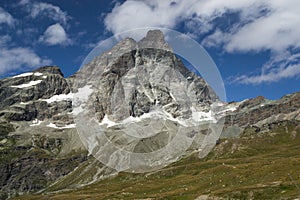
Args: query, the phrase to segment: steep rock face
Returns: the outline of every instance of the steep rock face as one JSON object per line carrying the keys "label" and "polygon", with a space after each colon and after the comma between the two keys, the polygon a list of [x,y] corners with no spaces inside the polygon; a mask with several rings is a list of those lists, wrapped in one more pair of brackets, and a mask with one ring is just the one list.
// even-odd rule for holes
{"label": "steep rock face", "polygon": [[171,49],[165,41],[163,33],[157,30],[148,32],[145,38],[138,42],[128,38],[119,43],[109,51],[103,54],[81,69],[74,84],[78,86],[85,81],[90,84],[98,91],[93,95],[94,101],[91,106],[95,107],[100,122],[107,114],[110,119],[116,121],[121,121],[131,116],[138,117],[148,112],[155,107],[163,108],[175,118],[180,116],[187,119],[192,113],[191,107],[195,107],[199,111],[209,112],[211,103],[219,99],[216,95],[203,79],[186,69],[182,62],[175,56]]}
{"label": "steep rock face", "polygon": [[68,82],[64,79],[63,75],[58,67],[52,67],[43,67],[33,72],[25,73],[20,75],[5,79],[1,80],[0,85],[1,90],[0,91],[0,99],[1,103],[0,108],[1,109],[16,103],[27,102],[40,99],[47,99],[57,94],[68,93],[70,92],[70,88]]}
{"label": "steep rock face", "polygon": [[67,102],[68,101],[52,102],[47,100],[56,95],[69,94],[71,90],[70,82],[65,79],[60,69],[56,66],[44,66],[32,72],[25,73],[20,75],[4,79],[0,81],[0,116],[8,120],[21,121],[30,121],[36,119],[42,120],[49,119],[54,116],[62,113],[66,111],[71,111],[71,101]]}
{"label": "steep rock face", "polygon": [[172,51],[172,49],[166,42],[163,33],[159,30],[150,30],[149,32],[148,30],[146,37],[145,37],[141,40],[138,43],[139,48],[147,48],[151,47],[152,48],[159,49],[163,50]]}
{"label": "steep rock face", "polygon": [[60,75],[61,77],[65,77],[64,76],[62,72],[58,66],[45,66],[41,67],[33,71],[33,72],[46,73],[44,74]]}

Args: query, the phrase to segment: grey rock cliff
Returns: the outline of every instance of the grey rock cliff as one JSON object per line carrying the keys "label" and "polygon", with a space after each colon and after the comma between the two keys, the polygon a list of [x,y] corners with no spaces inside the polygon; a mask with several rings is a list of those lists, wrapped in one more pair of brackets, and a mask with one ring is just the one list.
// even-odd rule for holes
{"label": "grey rock cliff", "polygon": [[[191,113],[190,108],[194,106],[200,111],[209,111],[211,103],[215,101],[219,98],[206,83],[203,79],[186,69],[181,60],[176,57],[172,50],[165,41],[163,33],[157,30],[148,32],[145,38],[138,42],[128,38],[119,43],[109,51],[103,54],[82,68],[79,72],[77,81],[74,82],[76,86],[85,81],[92,85],[98,91],[93,95],[94,101],[91,105],[95,108],[100,122],[106,114],[113,120],[120,121],[130,116],[137,117],[149,112],[154,106],[163,108],[174,117],[182,116],[187,118]],[[116,106],[121,109],[115,108]]]}
{"label": "grey rock cliff", "polygon": [[56,66],[44,66],[32,72],[0,80],[0,116],[8,120],[21,121],[30,121],[36,119],[42,120],[46,119],[50,119],[55,116],[70,111],[72,106],[71,101],[63,101],[51,103],[44,101],[56,95],[67,94],[71,92],[71,83],[64,78],[60,69]]}

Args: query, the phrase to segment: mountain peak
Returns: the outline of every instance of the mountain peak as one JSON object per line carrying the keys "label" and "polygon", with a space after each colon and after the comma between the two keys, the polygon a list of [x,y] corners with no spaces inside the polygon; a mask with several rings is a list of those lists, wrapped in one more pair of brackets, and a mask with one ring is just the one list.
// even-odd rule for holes
{"label": "mountain peak", "polygon": [[63,76],[64,76],[62,72],[58,66],[44,66],[39,68],[33,71],[36,72],[45,73],[52,74],[57,74]]}
{"label": "mountain peak", "polygon": [[144,38],[152,41],[157,40],[164,41],[164,35],[162,31],[158,30],[149,30],[147,33],[146,37]]}
{"label": "mountain peak", "polygon": [[168,50],[168,51],[172,50],[170,46],[166,43],[164,34],[162,31],[158,30],[149,30],[144,38],[138,42],[139,48],[148,48],[150,47],[160,49]]}

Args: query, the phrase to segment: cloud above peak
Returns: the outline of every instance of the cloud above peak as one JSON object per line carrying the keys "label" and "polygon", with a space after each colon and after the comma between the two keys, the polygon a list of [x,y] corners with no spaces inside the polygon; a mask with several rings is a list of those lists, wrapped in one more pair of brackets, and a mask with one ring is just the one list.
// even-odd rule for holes
{"label": "cloud above peak", "polygon": [[69,45],[71,44],[71,40],[68,37],[63,27],[58,23],[55,23],[57,24],[50,25],[45,31],[43,35],[39,38],[39,42],[43,43],[50,46],[57,45]]}
{"label": "cloud above peak", "polygon": [[104,22],[105,22],[106,29],[114,33],[119,33],[131,29],[143,27],[157,27],[161,26],[171,28],[176,25],[176,20],[177,16],[176,11],[166,13],[160,11],[166,11],[170,5],[169,6],[170,1],[160,1],[159,4],[157,0],[151,1],[134,1],[130,0],[125,2],[122,4],[117,4],[112,11],[112,12],[107,15]]}

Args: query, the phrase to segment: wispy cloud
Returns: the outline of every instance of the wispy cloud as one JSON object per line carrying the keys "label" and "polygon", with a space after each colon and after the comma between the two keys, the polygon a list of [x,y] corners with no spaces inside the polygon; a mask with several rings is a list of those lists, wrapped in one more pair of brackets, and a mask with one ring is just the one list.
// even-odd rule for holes
{"label": "wispy cloud", "polygon": [[253,85],[264,83],[268,83],[277,82],[282,79],[290,78],[295,77],[299,77],[300,75],[300,64],[293,64],[283,67],[275,68],[274,70],[267,73],[263,73],[259,75],[251,76],[244,75],[240,76],[237,77],[233,79],[233,82],[237,82],[245,84],[255,84]]}
{"label": "wispy cloud", "polygon": [[1,7],[0,8],[0,24],[6,24],[10,26],[14,26],[15,21],[16,21],[12,16],[11,14],[6,11]]}
{"label": "wispy cloud", "polygon": [[276,56],[274,55],[270,60],[270,61],[263,66],[260,74],[256,75],[243,75],[229,78],[229,81],[234,83],[251,84],[258,85],[256,84],[277,82],[283,79],[294,78],[300,77],[300,53],[290,55],[289,51],[281,56]]}
{"label": "wispy cloud", "polygon": [[64,29],[61,25],[57,23],[58,24],[54,24],[48,27],[44,33],[39,39],[39,41],[46,44],[51,46],[54,45],[67,45],[71,44],[71,40],[68,37]]}
{"label": "wispy cloud", "polygon": [[6,45],[7,43],[11,41],[11,37],[8,35],[2,35],[4,36],[0,36],[0,47],[2,47]]}
{"label": "wispy cloud", "polygon": [[19,5],[25,7],[29,13],[30,17],[34,19],[42,17],[51,19],[62,24],[67,25],[68,20],[71,18],[66,12],[62,11],[60,7],[54,5],[49,3],[39,2],[27,0],[21,0],[19,3]]}

